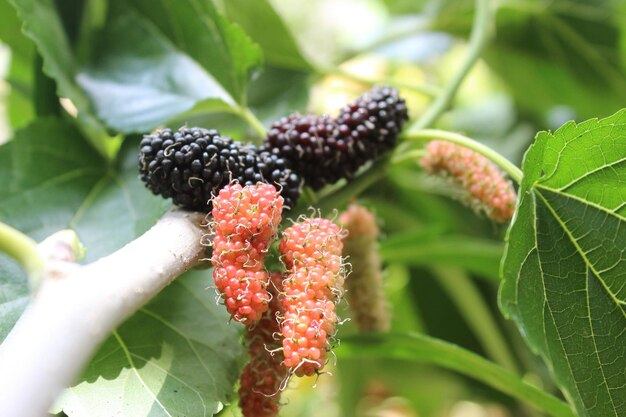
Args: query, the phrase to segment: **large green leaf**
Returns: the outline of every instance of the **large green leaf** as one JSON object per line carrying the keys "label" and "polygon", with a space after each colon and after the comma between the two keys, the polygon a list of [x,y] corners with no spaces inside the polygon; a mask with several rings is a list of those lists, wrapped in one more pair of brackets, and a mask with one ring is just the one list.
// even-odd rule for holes
{"label": "large green leaf", "polygon": [[211,276],[210,271],[194,271],[180,277],[159,295],[125,323],[106,341],[94,358],[77,385],[69,389],[58,404],[69,417],[108,417],[113,415],[130,417],[157,416],[210,416],[221,410],[224,403],[232,396],[232,387],[238,376],[243,352],[238,340],[241,325],[228,325],[229,318],[224,308],[215,303],[212,293],[206,289]]}
{"label": "large green leaf", "polygon": [[223,2],[227,16],[242,27],[261,47],[267,62],[277,67],[304,70],[310,70],[311,66],[303,56],[294,38],[287,27],[268,0],[231,0]]}
{"label": "large green leaf", "polygon": [[0,254],[0,341],[4,340],[23,311],[29,299],[28,288],[25,275],[16,261],[4,254]]}
{"label": "large green leaf", "polygon": [[260,64],[262,57],[261,49],[236,25],[229,22],[217,11],[211,1],[191,0],[165,0],[157,2],[149,0],[116,1],[128,6],[153,23],[156,28],[178,48],[207,70],[238,102],[244,102],[247,82],[251,74]]}
{"label": "large green leaf", "polygon": [[212,111],[227,108],[234,104],[234,100],[216,80],[194,61],[175,47],[151,22],[132,10],[124,7],[116,7],[99,39],[101,53],[97,55],[91,63],[78,74],[78,81],[90,97],[97,113],[109,126],[124,132],[147,131],[177,115],[191,109],[198,101],[207,100]]}
{"label": "large green leaf", "polygon": [[524,174],[517,213],[509,231],[506,253],[503,263],[503,281],[500,294],[500,302],[503,312],[514,319],[531,347],[542,355],[551,368],[560,386],[582,416],[598,417],[621,416],[626,414],[626,220],[626,110],[601,120],[594,119],[578,124],[568,122],[553,134],[541,132],[525,156],[523,167]]}
{"label": "large green leaf", "polygon": [[115,142],[108,140],[103,127],[93,114],[89,100],[75,80],[78,64],[75,59],[68,39],[53,0],[10,0],[16,9],[23,23],[22,30],[35,44],[44,62],[43,68],[45,73],[56,81],[59,96],[69,98],[78,110],[78,119],[83,129],[94,144],[101,152],[110,154],[117,146]]}

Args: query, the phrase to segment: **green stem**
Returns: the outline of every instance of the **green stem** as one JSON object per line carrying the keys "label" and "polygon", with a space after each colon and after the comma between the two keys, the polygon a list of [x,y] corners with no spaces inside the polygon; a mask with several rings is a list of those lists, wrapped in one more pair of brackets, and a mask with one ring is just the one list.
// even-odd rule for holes
{"label": "green stem", "polygon": [[409,132],[420,130],[432,125],[449,106],[461,84],[464,79],[479,58],[486,43],[489,38],[494,10],[490,5],[488,0],[476,0],[476,9],[468,46],[469,49],[464,61],[458,71],[420,118],[415,121],[408,129]]}
{"label": "green stem", "polygon": [[448,267],[432,267],[433,272],[445,291],[460,311],[464,319],[477,337],[489,357],[510,371],[519,373],[516,363],[505,342],[497,325],[476,285],[462,269]]}
{"label": "green stem", "polygon": [[420,159],[427,154],[425,149],[415,149],[395,155],[392,157],[391,162],[393,164],[398,164],[403,163],[407,161],[412,161],[414,162]]}
{"label": "green stem", "polygon": [[425,95],[429,97],[435,97],[442,91],[436,86],[423,85],[419,86],[395,81],[393,78],[386,77],[381,79],[372,79],[348,72],[339,68],[324,70],[320,72],[320,75],[335,75],[363,84],[370,86],[378,84],[383,84],[411,91],[415,93]]}
{"label": "green stem", "polygon": [[4,252],[16,260],[24,269],[27,273],[30,281],[33,287],[37,285],[41,277],[45,262],[39,253],[37,243],[31,238],[17,230],[3,223],[0,223],[0,251]]}
{"label": "green stem", "polygon": [[433,129],[423,129],[425,130],[412,131],[405,135],[405,139],[409,141],[429,141],[438,139],[454,143],[472,150],[482,155],[497,165],[513,179],[516,183],[520,184],[522,180],[523,174],[520,169],[497,152],[490,148],[466,136],[456,133]]}
{"label": "green stem", "polygon": [[549,414],[554,417],[576,417],[575,413],[564,403],[555,397],[524,381],[512,373],[497,365],[473,353],[453,344],[418,334],[409,333],[407,334],[363,334],[342,338],[342,344],[335,350],[338,357],[351,358],[363,357],[369,360],[373,357],[401,359],[412,361],[437,365],[460,373],[480,381],[489,386],[522,401],[539,410]]}
{"label": "green stem", "polygon": [[254,130],[258,137],[257,144],[260,144],[260,140],[266,136],[266,129],[262,123],[254,114],[249,108],[245,107],[239,107],[233,109],[235,113],[245,121],[247,122],[250,127]]}
{"label": "green stem", "polygon": [[[326,214],[346,204],[350,199],[359,194],[369,187],[377,181],[384,177],[388,165],[389,157],[383,157],[377,161],[367,170],[343,187],[323,197],[317,202],[316,206],[322,214]],[[294,216],[295,217],[302,213],[295,213]]]}

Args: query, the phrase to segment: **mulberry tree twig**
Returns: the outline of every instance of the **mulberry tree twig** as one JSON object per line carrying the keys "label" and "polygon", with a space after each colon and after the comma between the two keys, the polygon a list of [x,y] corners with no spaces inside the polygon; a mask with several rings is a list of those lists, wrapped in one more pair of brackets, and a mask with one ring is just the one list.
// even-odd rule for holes
{"label": "mulberry tree twig", "polygon": [[204,216],[193,213],[175,211],[167,214],[143,235],[111,255],[84,266],[70,264],[61,271],[47,269],[40,286],[26,310],[0,348],[0,416],[38,417],[48,416],[48,411],[64,388],[73,383],[97,348],[111,332],[181,273],[198,263],[205,249],[200,243],[203,232],[199,226]]}

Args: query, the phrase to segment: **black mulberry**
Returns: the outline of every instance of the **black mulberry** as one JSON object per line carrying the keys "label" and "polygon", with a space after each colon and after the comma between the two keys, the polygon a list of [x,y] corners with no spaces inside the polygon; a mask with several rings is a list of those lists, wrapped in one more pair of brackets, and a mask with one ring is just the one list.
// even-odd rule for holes
{"label": "black mulberry", "polygon": [[171,129],[165,129],[144,137],[140,144],[140,176],[150,190],[155,194],[172,199],[175,204],[188,209],[207,212],[211,209],[210,198],[231,181],[236,181],[244,185],[266,182],[276,185],[285,199],[285,204],[293,208],[299,196],[301,181],[299,176],[289,169],[289,163],[276,155],[270,156],[268,152],[262,151],[251,145],[246,145],[234,141],[229,137],[220,135],[218,131],[199,128],[182,127],[174,133]]}

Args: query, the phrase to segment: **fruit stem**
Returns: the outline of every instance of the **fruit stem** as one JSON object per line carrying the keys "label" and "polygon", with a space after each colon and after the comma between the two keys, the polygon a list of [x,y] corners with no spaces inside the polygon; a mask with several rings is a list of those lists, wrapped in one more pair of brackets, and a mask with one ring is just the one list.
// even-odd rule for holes
{"label": "fruit stem", "polygon": [[[390,158],[387,156],[379,159],[368,169],[345,186],[340,188],[321,198],[316,205],[322,214],[327,214],[334,210],[339,209],[345,205],[350,199],[364,191],[377,181],[384,177]],[[297,215],[302,213],[295,213]]]}
{"label": "fruit stem", "polygon": [[236,109],[236,114],[240,116],[243,120],[247,122],[249,126],[253,129],[258,137],[256,141],[255,139],[256,144],[260,144],[262,138],[266,137],[266,130],[263,124],[254,114],[249,108],[245,107],[240,107]]}
{"label": "fruit stem", "polygon": [[415,149],[409,151],[400,153],[392,157],[391,162],[393,165],[403,163],[407,161],[416,161],[420,159],[427,154],[425,149]]}
{"label": "fruit stem", "polygon": [[491,33],[494,10],[490,5],[488,0],[476,0],[476,9],[468,45],[468,52],[463,63],[451,81],[446,86],[427,109],[422,116],[411,125],[407,131],[411,133],[423,129],[432,125],[449,106],[464,79],[481,55],[483,49],[489,38]]}
{"label": "fruit stem", "polygon": [[45,263],[43,258],[39,252],[37,242],[21,232],[3,223],[0,223],[0,251],[5,253],[15,259],[27,273],[32,287],[34,288],[41,279]]}
{"label": "fruit stem", "polygon": [[362,84],[369,86],[378,85],[387,85],[401,89],[407,90],[415,93],[424,95],[433,98],[437,96],[441,91],[438,87],[429,85],[416,85],[399,82],[390,77],[385,77],[381,79],[373,79],[361,76],[339,68],[330,69],[319,72],[321,76],[334,75]]}
{"label": "fruit stem", "polygon": [[518,167],[494,150],[470,138],[460,134],[436,129],[424,129],[417,131],[409,131],[405,136],[405,140],[412,141],[418,141],[423,142],[438,139],[454,143],[472,150],[482,155],[494,163],[506,173],[518,184],[522,182],[523,173]]}

